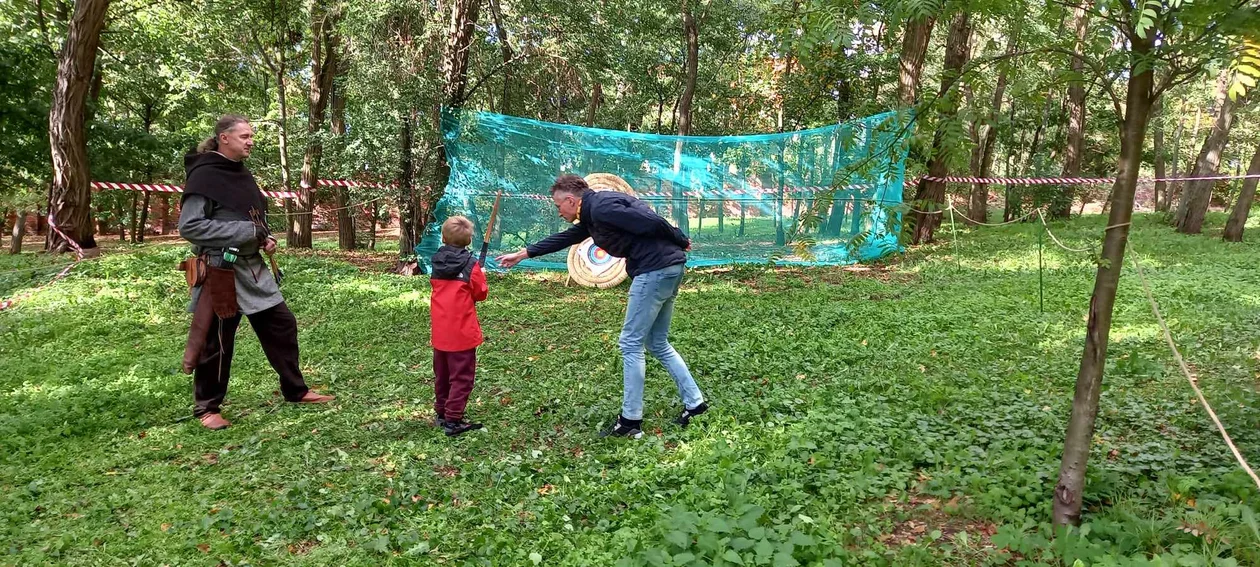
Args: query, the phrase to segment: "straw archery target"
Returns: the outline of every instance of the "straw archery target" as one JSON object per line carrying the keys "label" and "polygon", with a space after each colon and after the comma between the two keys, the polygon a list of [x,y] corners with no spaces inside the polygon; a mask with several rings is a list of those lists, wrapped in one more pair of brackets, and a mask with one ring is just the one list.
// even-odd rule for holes
{"label": "straw archery target", "polygon": [[[606,288],[615,286],[626,279],[625,259],[612,256],[594,244],[590,237],[570,248],[568,256],[568,271],[572,278],[580,284],[590,287]],[[612,190],[634,195],[634,191],[626,181],[615,174],[603,173],[594,173],[584,177],[588,185],[595,191]]]}

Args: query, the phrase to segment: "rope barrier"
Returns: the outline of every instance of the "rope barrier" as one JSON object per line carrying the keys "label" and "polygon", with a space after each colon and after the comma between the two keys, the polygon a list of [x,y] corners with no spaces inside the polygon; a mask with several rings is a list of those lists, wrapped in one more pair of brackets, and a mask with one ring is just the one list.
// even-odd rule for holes
{"label": "rope barrier", "polygon": [[1089,252],[1089,249],[1075,249],[1065,245],[1056,237],[1053,234],[1050,230],[1042,212],[1040,208],[1036,210],[1045,230],[1055,244],[1067,251],[1075,253],[1082,253]]}
{"label": "rope barrier", "polygon": [[1230,437],[1226,429],[1206,399],[1180,353],[1164,320],[1152,293],[1137,256],[1137,252],[1130,242],[1129,247],[1132,253],[1130,257],[1136,269],[1145,294],[1166,340],[1180,369],[1194,391],[1199,400],[1209,415],[1218,431],[1240,465],[1260,489],[1260,478],[1249,465]]}

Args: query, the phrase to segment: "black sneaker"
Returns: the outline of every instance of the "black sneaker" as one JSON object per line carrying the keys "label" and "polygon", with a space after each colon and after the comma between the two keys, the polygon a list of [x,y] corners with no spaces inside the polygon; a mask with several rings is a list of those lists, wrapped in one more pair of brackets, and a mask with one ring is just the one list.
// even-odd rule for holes
{"label": "black sneaker", "polygon": [[469,422],[460,419],[458,420],[445,420],[443,428],[447,436],[452,437],[460,435],[469,431],[480,429],[484,426],[481,423]]}
{"label": "black sneaker", "polygon": [[702,402],[701,404],[691,409],[684,408],[679,417],[674,421],[681,426],[685,427],[689,425],[691,419],[704,413],[709,409],[706,402]]}
{"label": "black sneaker", "polygon": [[437,414],[432,424],[436,427],[444,429],[446,428],[447,421],[442,414]]}
{"label": "black sneaker", "polygon": [[640,438],[643,434],[640,428],[642,420],[628,420],[618,415],[613,425],[609,428],[600,432],[600,437],[627,437],[636,439]]}

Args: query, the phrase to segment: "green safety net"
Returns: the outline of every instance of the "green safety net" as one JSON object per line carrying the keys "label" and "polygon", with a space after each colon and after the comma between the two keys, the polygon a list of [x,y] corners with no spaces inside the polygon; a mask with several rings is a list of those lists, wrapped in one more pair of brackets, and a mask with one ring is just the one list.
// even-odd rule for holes
{"label": "green safety net", "polygon": [[[503,192],[497,224],[490,240],[488,268],[495,269],[494,254],[511,252],[567,227],[551,201],[549,189],[559,174],[615,174],[662,216],[683,229],[693,241],[688,266],[770,262],[800,265],[835,265],[873,260],[898,250],[907,135],[912,122],[906,114],[891,112],[820,128],[776,134],[733,136],[676,136],[580,127],[483,112],[443,113],[442,132],[451,171],[448,185],[415,251],[422,268],[440,245],[440,225],[448,216],[466,215],[476,226],[473,248],[479,251],[496,195]],[[560,252],[520,262],[523,268],[566,269],[567,257]]]}

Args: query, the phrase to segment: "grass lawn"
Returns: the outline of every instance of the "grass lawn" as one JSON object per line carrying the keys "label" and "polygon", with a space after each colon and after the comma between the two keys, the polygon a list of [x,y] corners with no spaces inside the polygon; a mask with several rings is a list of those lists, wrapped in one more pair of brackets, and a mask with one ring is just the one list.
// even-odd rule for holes
{"label": "grass lawn", "polygon": [[[493,274],[481,317],[486,336],[469,413],[488,427],[451,441],[433,427],[427,278],[385,274],[392,252],[342,254],[326,239],[312,252],[282,251],[285,296],[299,320],[303,367],[311,386],[339,397],[322,408],[286,405],[248,324],[242,324],[225,415],[234,427],[211,433],[191,419],[191,379],[178,372],[188,321],[179,242],[112,246],[52,285],[37,290],[67,259],[33,254],[0,257],[0,299],[20,295],[18,306],[0,313],[0,565],[670,565],[1072,565],[1260,565],[1257,489],[1238,467],[1172,360],[1130,264],[1121,281],[1087,489],[1085,528],[1056,540],[1047,526],[1096,266],[1088,255],[1069,253],[1044,240],[1044,314],[1039,306],[1038,225],[940,232],[940,242],[870,269],[774,269],[758,266],[690,271],[678,302],[672,336],[714,408],[686,430],[670,423],[679,406],[673,382],[650,361],[643,440],[604,440],[595,435],[619,410],[621,381],[617,339],[627,291],[565,287],[562,273]],[[1220,241],[1224,216],[1215,214],[1203,236],[1176,235],[1154,215],[1138,215],[1131,238],[1176,339],[1211,403],[1245,455],[1260,465],[1260,226],[1243,245]],[[1051,227],[1069,247],[1095,246],[1106,221],[1094,215]]]}

